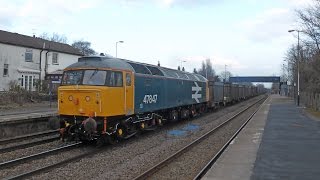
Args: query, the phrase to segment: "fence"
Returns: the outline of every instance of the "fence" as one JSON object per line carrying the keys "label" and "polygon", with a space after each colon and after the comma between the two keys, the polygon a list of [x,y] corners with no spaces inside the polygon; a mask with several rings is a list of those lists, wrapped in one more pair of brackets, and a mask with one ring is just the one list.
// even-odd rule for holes
{"label": "fence", "polygon": [[306,107],[311,108],[317,111],[320,111],[320,93],[301,92],[301,101]]}

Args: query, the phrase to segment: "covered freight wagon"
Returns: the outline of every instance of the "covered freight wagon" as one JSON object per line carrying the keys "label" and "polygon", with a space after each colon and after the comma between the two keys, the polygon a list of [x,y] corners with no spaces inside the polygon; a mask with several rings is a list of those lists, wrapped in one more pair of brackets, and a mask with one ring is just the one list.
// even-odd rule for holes
{"label": "covered freight wagon", "polygon": [[223,104],[224,100],[224,84],[222,82],[218,82],[210,81],[209,84],[209,107],[213,108],[218,106],[222,104]]}

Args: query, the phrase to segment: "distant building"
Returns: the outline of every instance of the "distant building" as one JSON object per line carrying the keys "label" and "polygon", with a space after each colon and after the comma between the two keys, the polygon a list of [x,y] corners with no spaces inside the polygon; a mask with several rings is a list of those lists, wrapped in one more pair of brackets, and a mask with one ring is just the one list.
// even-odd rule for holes
{"label": "distant building", "polygon": [[28,90],[32,91],[36,90],[36,85],[40,80],[44,80],[46,76],[55,71],[63,69],[69,65],[76,62],[82,55],[78,50],[67,44],[59,43],[50,41],[35,37],[27,36],[15,33],[8,32],[0,30],[0,91],[9,90],[9,82],[17,81],[20,86]]}

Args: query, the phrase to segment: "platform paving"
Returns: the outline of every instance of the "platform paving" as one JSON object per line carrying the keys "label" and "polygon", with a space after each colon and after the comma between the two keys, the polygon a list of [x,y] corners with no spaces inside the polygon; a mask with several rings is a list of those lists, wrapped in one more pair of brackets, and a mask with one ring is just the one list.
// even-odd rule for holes
{"label": "platform paving", "polygon": [[320,179],[320,122],[306,116],[303,108],[297,107],[291,99],[277,95],[272,95],[265,102],[257,113],[217,161],[203,179],[227,180],[236,179],[250,179],[254,180],[267,179]]}
{"label": "platform paving", "polygon": [[45,117],[49,117],[57,115],[57,107],[56,103],[52,103],[51,106],[48,101],[47,103],[41,103],[32,105],[24,106],[19,107],[11,109],[1,109],[0,112],[0,123],[4,123],[10,121],[15,121],[27,119],[40,118]]}

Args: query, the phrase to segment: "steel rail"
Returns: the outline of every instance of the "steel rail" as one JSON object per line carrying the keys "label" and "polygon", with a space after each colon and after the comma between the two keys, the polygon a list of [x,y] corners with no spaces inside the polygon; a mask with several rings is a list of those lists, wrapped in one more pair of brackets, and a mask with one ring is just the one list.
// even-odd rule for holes
{"label": "steel rail", "polygon": [[45,131],[37,133],[25,135],[23,136],[14,137],[12,138],[0,139],[0,145],[7,144],[23,140],[31,138],[34,138],[46,136],[58,133],[58,130],[48,130],[50,131]]}
{"label": "steel rail", "polygon": [[20,144],[12,146],[5,147],[0,149],[0,153],[5,153],[13,151],[20,149],[22,149],[38,145],[47,143],[55,141],[60,139],[59,136],[54,136],[56,137],[48,138],[40,140],[27,143]]}
{"label": "steel rail", "polygon": [[173,160],[189,150],[189,149],[198,144],[202,141],[204,140],[219,129],[225,125],[229,122],[248,110],[249,109],[260,102],[266,98],[267,97],[263,97],[251,105],[247,107],[243,110],[239,112],[216,127],[205,134],[198,138],[181,149],[172,155],[165,159],[159,163],[155,165],[146,171],[134,178],[136,180],[142,180],[146,179],[151,176]]}
{"label": "steel rail", "polygon": [[78,155],[68,159],[66,159],[57,163],[43,167],[33,170],[27,172],[14,176],[12,176],[5,179],[12,180],[18,180],[26,178],[33,176],[42,172],[47,172],[52,169],[59,167],[65,164],[71,163],[71,162],[79,160],[83,158],[93,156],[93,155],[98,153],[104,150],[106,148],[99,148],[101,149],[96,149],[89,152]]}
{"label": "steel rail", "polygon": [[81,142],[76,142],[78,143],[71,144],[57,148],[42,152],[19,158],[15,159],[0,163],[0,170],[5,168],[9,166],[12,166],[17,164],[22,163],[29,160],[32,160],[40,158],[44,156],[47,156],[53,154],[69,149],[74,148],[83,143]]}

